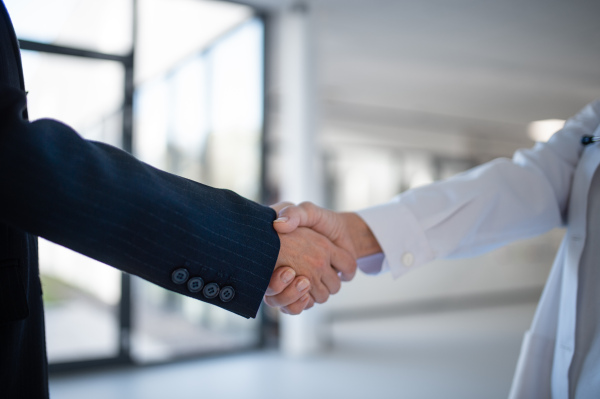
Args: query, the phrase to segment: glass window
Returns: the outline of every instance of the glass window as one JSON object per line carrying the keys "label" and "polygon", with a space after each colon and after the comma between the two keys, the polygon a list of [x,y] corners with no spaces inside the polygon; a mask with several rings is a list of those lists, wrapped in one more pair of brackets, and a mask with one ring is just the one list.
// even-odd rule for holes
{"label": "glass window", "polygon": [[[155,166],[208,185],[231,189],[249,198],[257,200],[260,184],[261,142],[263,103],[262,80],[263,28],[261,20],[253,18],[249,8],[231,4],[185,0],[146,0],[140,2],[140,29],[138,35],[139,52],[136,56],[136,79],[138,83],[135,99],[134,153],[141,159]],[[134,298],[132,354],[137,361],[143,362],[163,360],[183,355],[228,350],[256,345],[260,338],[260,322],[245,319],[217,307],[170,292],[140,279],[134,277]],[[162,15],[162,21],[177,21],[172,32],[165,33],[168,38],[157,42],[157,34],[162,28],[156,15]]]}
{"label": "glass window", "polygon": [[166,72],[189,56],[209,47],[215,40],[253,16],[253,11],[250,7],[219,1],[183,0],[138,0],[138,27],[136,47],[136,82],[144,82]]}
{"label": "glass window", "polygon": [[[132,14],[133,2],[122,0],[59,0],[49,3],[38,0],[5,0],[20,39],[119,55],[131,53],[133,18],[138,19],[135,55],[134,152],[141,159],[155,166],[206,184],[231,189],[256,200],[260,191],[261,144],[263,104],[263,25],[249,7],[223,2],[192,0],[138,0],[137,16]],[[126,336],[120,341],[119,309],[130,311],[121,300],[121,272],[49,242],[40,239],[40,261],[47,321],[48,354],[50,363],[117,357],[129,349]],[[84,137],[123,147],[123,107],[126,82],[124,63],[30,51],[22,51],[30,119],[48,117],[66,122]],[[183,355],[243,348],[259,343],[261,322],[247,320],[221,309],[168,291],[137,278],[132,278],[132,318],[131,355],[138,361],[164,360]]]}
{"label": "glass window", "polygon": [[209,103],[211,120],[209,145],[207,151],[210,156],[210,179],[216,185],[228,188],[257,201],[259,193],[261,146],[260,146],[263,110],[262,49],[263,26],[260,20],[253,19],[219,41],[207,55],[209,66],[210,99]]}
{"label": "glass window", "polygon": [[[39,243],[41,277],[43,285],[46,319],[48,358],[50,363],[96,358],[115,357],[119,350],[119,331],[117,307],[121,297],[120,290],[121,273],[96,261],[40,238]],[[123,99],[123,68],[119,63],[105,61],[23,51],[22,56],[28,100],[29,115],[31,120],[46,117],[57,119],[71,126],[84,137],[119,145],[121,141],[121,110]]]}
{"label": "glass window", "polygon": [[29,118],[33,120],[41,118],[50,118],[59,120],[74,128],[77,132],[86,138],[105,142],[119,147],[121,146],[122,114],[124,75],[123,66],[116,62],[27,51],[22,51],[22,57],[28,103]]}
{"label": "glass window", "polygon": [[16,30],[19,38],[44,43],[60,45],[113,54],[124,54],[130,52],[132,45],[132,0],[87,0],[83,1],[75,0],[4,0]]}

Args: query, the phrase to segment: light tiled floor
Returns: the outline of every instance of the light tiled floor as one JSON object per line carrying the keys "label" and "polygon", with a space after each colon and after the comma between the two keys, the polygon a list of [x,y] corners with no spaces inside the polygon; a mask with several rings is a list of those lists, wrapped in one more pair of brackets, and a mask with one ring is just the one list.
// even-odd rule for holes
{"label": "light tiled floor", "polygon": [[397,398],[493,399],[507,397],[523,333],[529,325],[535,306],[527,305],[428,315],[337,323],[328,330],[331,347],[320,355],[305,359],[288,359],[272,350],[135,369],[119,369],[101,372],[51,378],[52,399],[87,399],[242,398],[246,399]]}

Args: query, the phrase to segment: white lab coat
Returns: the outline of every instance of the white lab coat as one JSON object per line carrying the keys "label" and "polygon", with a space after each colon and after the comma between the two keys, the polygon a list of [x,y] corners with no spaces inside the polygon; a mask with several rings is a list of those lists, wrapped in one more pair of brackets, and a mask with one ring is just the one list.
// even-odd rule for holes
{"label": "white lab coat", "polygon": [[574,351],[579,262],[585,241],[587,200],[592,177],[600,162],[600,143],[582,146],[580,138],[584,135],[600,135],[600,100],[589,105],[573,118],[545,144],[538,143],[531,149],[517,151],[512,159],[498,159],[446,180],[403,193],[390,202],[357,212],[370,227],[381,245],[384,256],[361,260],[358,265],[362,270],[388,269],[397,277],[434,259],[471,256],[485,252],[515,240],[541,234],[555,227],[566,225],[567,230],[538,306],[530,329],[525,335],[510,395],[510,399],[541,398],[567,399],[569,391],[568,373]]}

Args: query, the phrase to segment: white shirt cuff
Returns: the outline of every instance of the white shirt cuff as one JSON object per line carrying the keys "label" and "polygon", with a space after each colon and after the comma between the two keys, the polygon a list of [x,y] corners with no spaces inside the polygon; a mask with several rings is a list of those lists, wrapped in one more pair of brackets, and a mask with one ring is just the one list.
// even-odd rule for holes
{"label": "white shirt cuff", "polygon": [[379,253],[360,258],[357,261],[357,265],[360,270],[364,273],[370,275],[374,275],[381,274],[385,272],[389,271],[389,267],[383,267],[388,265],[385,261],[385,257],[383,253]]}
{"label": "white shirt cuff", "polygon": [[[379,273],[389,269],[395,278],[434,259],[434,255],[426,238],[424,231],[411,211],[397,200],[388,203],[360,210],[356,213],[364,220],[373,232],[383,251],[383,256],[371,256],[359,260],[359,266],[365,273],[372,274],[377,269],[376,265],[379,261]],[[369,272],[361,267],[362,263]]]}

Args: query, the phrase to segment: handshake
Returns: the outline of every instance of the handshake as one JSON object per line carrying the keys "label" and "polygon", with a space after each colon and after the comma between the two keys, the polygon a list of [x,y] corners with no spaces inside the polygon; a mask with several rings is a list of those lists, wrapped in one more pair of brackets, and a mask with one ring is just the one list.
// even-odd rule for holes
{"label": "handshake", "polygon": [[381,252],[379,243],[366,223],[355,213],[337,213],[306,202],[296,205],[283,202],[271,206],[278,213],[278,217],[274,222],[274,227],[279,235],[281,246],[277,262],[264,298],[265,302],[270,306],[280,308],[282,312],[289,314],[300,314],[303,310],[311,308],[316,303],[324,303],[331,294],[335,294],[340,290],[342,281],[350,281],[356,272],[358,258]]}

